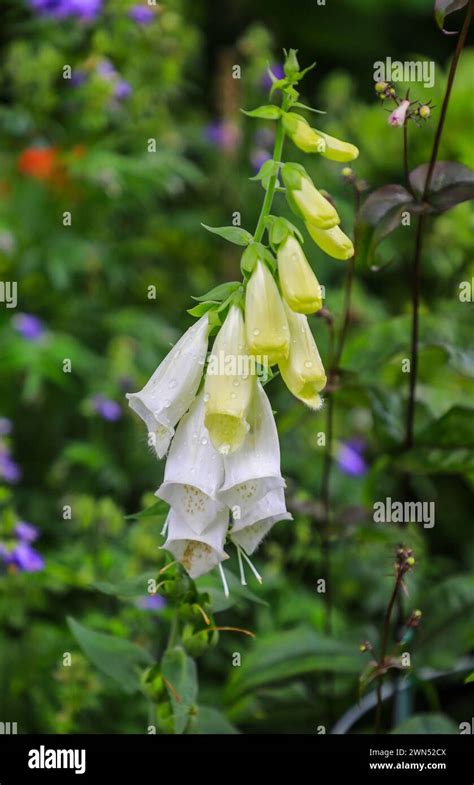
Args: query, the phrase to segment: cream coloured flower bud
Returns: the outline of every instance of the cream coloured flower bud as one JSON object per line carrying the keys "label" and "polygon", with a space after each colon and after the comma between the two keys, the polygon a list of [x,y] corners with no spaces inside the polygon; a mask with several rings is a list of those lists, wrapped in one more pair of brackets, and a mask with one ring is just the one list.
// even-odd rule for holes
{"label": "cream coloured flower bud", "polygon": [[166,524],[167,538],[162,548],[169,551],[194,580],[211,570],[229,557],[223,550],[229,523],[229,511],[225,510],[218,514],[215,519],[211,521],[202,534],[198,535],[183,521],[178,513],[171,509],[168,515]]}
{"label": "cream coloured flower bud", "polygon": [[178,426],[167,458],[163,483],[157,491],[155,495],[169,503],[179,516],[180,520],[191,528],[196,534],[201,534],[220,511],[224,510],[224,504],[217,499],[217,492],[224,482],[224,465],[222,455],[214,449],[204,422],[205,407],[204,402],[204,390],[201,391],[188,412],[181,420]]}
{"label": "cream coloured flower bud", "polygon": [[352,242],[339,227],[339,225],[327,230],[322,230],[313,224],[308,222],[306,226],[311,237],[318,246],[326,253],[330,256],[342,260],[347,260],[354,255],[354,247]]}
{"label": "cream coloured flower bud", "polygon": [[338,214],[334,206],[317,189],[303,168],[298,165],[287,163],[282,168],[282,178],[287,190],[287,199],[294,210],[306,221],[310,221],[321,229],[326,229],[337,225],[340,221]]}
{"label": "cream coloured flower bud", "polygon": [[299,243],[292,235],[288,235],[278,249],[278,267],[280,284],[284,298],[292,310],[304,314],[314,313],[322,308],[322,294],[320,285]]}
{"label": "cream coloured flower bud", "polygon": [[267,364],[272,365],[287,356],[289,347],[288,325],[281,297],[274,279],[266,264],[259,260],[247,284],[245,306],[245,317],[247,341],[250,352],[257,357],[262,365]]}
{"label": "cream coloured flower bud", "polygon": [[279,440],[276,426],[270,402],[261,384],[257,381],[249,411],[250,429],[239,452],[224,457],[225,478],[224,483],[217,495],[220,501],[233,510],[237,508],[239,517],[246,515],[256,502],[262,498],[271,490],[284,487],[284,481],[281,474]]}
{"label": "cream coloured flower bud", "polygon": [[279,368],[283,379],[292,394],[313,409],[319,409],[322,403],[319,393],[325,386],[327,379],[321,359],[306,316],[294,312],[286,305],[291,340],[290,347],[289,359],[279,362]]}
{"label": "cream coloured flower bud", "polygon": [[326,146],[323,136],[309,125],[305,118],[298,114],[292,112],[283,115],[282,123],[285,131],[296,146],[303,151],[307,153],[323,153]]}
{"label": "cream coloured flower bud", "polygon": [[241,309],[233,304],[215,340],[208,365],[204,389],[205,411],[205,423],[214,447],[224,455],[231,453],[240,447],[249,428],[247,414],[255,378],[255,363],[249,355],[246,343],[244,319]]}
{"label": "cream coloured flower bud", "polygon": [[342,163],[348,162],[356,159],[359,154],[359,150],[355,145],[340,140],[323,132],[319,131],[320,136],[325,140],[325,148],[321,152],[324,157],[330,160]]}
{"label": "cream coloured flower bud", "polygon": [[270,492],[264,497],[253,505],[246,514],[239,519],[233,520],[230,536],[231,541],[250,555],[257,549],[263,539],[274,525],[283,520],[292,520],[291,514],[287,511],[283,489],[277,489]]}
{"label": "cream coloured flower bud", "polygon": [[143,419],[147,426],[152,445],[155,449],[158,457],[162,458],[166,453],[174,432],[174,427],[192,403],[201,381],[208,345],[208,317],[206,314],[190,328],[184,334],[163,360],[145,386],[140,392],[127,394],[130,407]]}

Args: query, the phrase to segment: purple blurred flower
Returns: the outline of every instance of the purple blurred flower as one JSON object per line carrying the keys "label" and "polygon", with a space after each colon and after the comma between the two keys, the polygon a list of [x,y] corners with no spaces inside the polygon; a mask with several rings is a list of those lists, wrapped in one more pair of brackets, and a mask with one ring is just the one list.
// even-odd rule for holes
{"label": "purple blurred flower", "polygon": [[3,478],[7,483],[14,484],[18,482],[21,479],[22,473],[20,466],[13,460],[4,445],[0,445],[0,478]]}
{"label": "purple blurred flower", "polygon": [[365,445],[362,439],[355,438],[341,443],[337,459],[338,467],[345,473],[351,476],[361,476],[365,474],[367,470],[367,465],[364,459],[363,454],[365,450]]}
{"label": "purple blurred flower", "polygon": [[87,81],[87,73],[82,69],[78,68],[73,70],[71,78],[71,84],[75,87],[79,87]]}
{"label": "purple blurred flower", "polygon": [[39,340],[44,334],[45,330],[43,322],[37,317],[31,314],[19,313],[13,317],[13,324],[18,333],[24,338],[31,341]]}
{"label": "purple blurred flower", "polygon": [[122,100],[128,97],[132,92],[132,86],[125,80],[120,78],[117,82],[114,89],[114,97],[118,99],[118,100]]}
{"label": "purple blurred flower", "polygon": [[14,530],[15,534],[22,542],[29,543],[34,542],[38,538],[39,534],[38,528],[27,522],[21,521],[15,525]]}
{"label": "purple blurred flower", "polygon": [[95,19],[99,14],[102,8],[102,4],[103,0],[30,0],[31,7],[41,15],[61,19],[74,16],[85,21],[90,21]]}
{"label": "purple blurred flower", "polygon": [[155,19],[155,14],[151,7],[142,5],[134,5],[129,11],[129,17],[136,23],[145,25],[150,23]]}
{"label": "purple blurred flower", "polygon": [[12,422],[8,418],[0,417],[0,436],[4,436],[10,434],[12,430]]}
{"label": "purple blurred flower", "polygon": [[257,174],[261,167],[268,159],[269,161],[272,157],[271,155],[267,150],[259,148],[255,148],[257,149],[252,150],[250,155],[250,159],[253,169]]}
{"label": "purple blurred flower", "polygon": [[101,76],[107,79],[111,79],[116,76],[117,72],[112,62],[108,59],[104,58],[97,64],[96,68],[96,72]]}
{"label": "purple blurred flower", "polygon": [[9,564],[13,564],[21,570],[27,572],[36,572],[44,568],[44,561],[41,555],[31,547],[30,543],[20,542],[15,547],[7,556],[6,561]]}
{"label": "purple blurred flower", "polygon": [[[276,63],[271,65],[270,69],[274,75],[277,79],[281,79],[285,77],[283,66],[281,63]],[[273,82],[266,68],[261,80],[261,85],[264,90],[270,90]]]}
{"label": "purple blurred flower", "polygon": [[100,394],[96,394],[92,400],[93,406],[96,412],[104,419],[112,422],[120,419],[122,413],[120,405],[115,401],[111,400]]}
{"label": "purple blurred flower", "polygon": [[234,151],[238,145],[240,138],[239,128],[234,123],[227,121],[217,121],[206,126],[205,131],[205,135],[208,142],[226,151]]}
{"label": "purple blurred flower", "polygon": [[143,610],[154,611],[158,611],[163,609],[166,605],[166,599],[160,595],[156,594],[154,595],[148,594],[147,596],[141,597],[137,600],[136,604],[139,608]]}

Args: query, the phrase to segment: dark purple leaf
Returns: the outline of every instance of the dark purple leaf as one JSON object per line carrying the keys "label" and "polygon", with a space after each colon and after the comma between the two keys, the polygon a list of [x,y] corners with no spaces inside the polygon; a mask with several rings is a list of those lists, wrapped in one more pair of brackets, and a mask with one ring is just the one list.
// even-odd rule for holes
{"label": "dark purple leaf", "polygon": [[[460,203],[474,198],[474,172],[464,165],[453,162],[439,162],[435,165],[428,195],[428,201],[435,212],[443,212]],[[422,164],[410,173],[410,182],[415,194],[420,198],[423,193],[429,166],[428,164]]]}
{"label": "dark purple leaf", "polygon": [[466,6],[469,0],[436,0],[434,14],[435,12],[435,18],[439,26],[444,32],[452,34],[456,31],[446,31],[444,28],[445,17],[450,14]]}
{"label": "dark purple leaf", "polygon": [[384,239],[401,225],[402,214],[406,211],[411,212],[419,208],[410,192],[402,186],[395,184],[391,184],[380,188],[373,192],[365,201],[358,214],[356,228],[356,239],[359,257],[365,256],[368,266],[375,266],[375,255],[377,248]]}

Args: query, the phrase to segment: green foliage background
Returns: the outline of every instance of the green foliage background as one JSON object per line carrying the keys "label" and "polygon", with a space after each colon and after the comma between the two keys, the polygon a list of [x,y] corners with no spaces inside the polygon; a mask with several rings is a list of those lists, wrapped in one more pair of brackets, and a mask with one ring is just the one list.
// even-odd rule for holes
{"label": "green foliage background", "polygon": [[[282,47],[299,47],[301,63],[319,62],[303,86],[306,101],[328,112],[319,123],[324,130],[357,144],[362,152],[353,169],[372,188],[402,179],[401,134],[387,126],[385,111],[373,94],[373,62],[386,57],[403,60],[419,56],[437,60],[435,87],[411,86],[417,97],[440,105],[453,41],[436,29],[430,0],[374,0],[292,4],[164,0],[153,26],[139,27],[127,17],[128,0],[107,0],[105,18],[89,26],[38,18],[25,3],[6,3],[1,43],[4,60],[0,112],[0,279],[19,281],[19,310],[42,318],[47,332],[39,342],[26,341],[14,327],[15,311],[0,308],[1,414],[14,422],[8,445],[23,472],[20,483],[0,486],[0,539],[7,537],[18,519],[29,521],[42,530],[37,546],[46,560],[43,572],[0,575],[0,721],[18,721],[20,732],[145,732],[154,712],[137,687],[136,670],[164,652],[172,610],[141,610],[135,602],[164,560],[159,551],[161,520],[153,515],[133,520],[124,517],[152,504],[163,470],[146,447],[144,429],[125,405],[124,392],[139,389],[189,323],[190,298],[238,275],[239,250],[206,233],[199,224],[224,225],[239,211],[245,228],[254,229],[263,192],[249,180],[261,142],[255,136],[259,124],[238,111],[264,101],[262,81],[267,62],[278,63]],[[394,721],[441,723],[452,732],[472,714],[472,684],[464,685],[474,644],[472,567],[473,407],[472,304],[459,301],[459,283],[472,280],[473,212],[465,203],[430,224],[422,271],[422,333],[416,450],[401,455],[407,385],[401,362],[408,354],[412,230],[399,230],[383,247],[388,265],[377,272],[358,259],[351,328],[342,362],[345,383],[337,398],[336,445],[356,436],[365,439],[368,470],[364,477],[348,477],[336,465],[332,476],[334,625],[331,637],[325,631],[325,604],[315,585],[321,574],[320,497],[322,454],[316,435],[324,429],[324,411],[315,414],[296,404],[277,378],[271,384],[294,523],[277,526],[256,557],[265,584],[234,592],[227,603],[213,575],[198,582],[216,599],[219,624],[252,629],[256,640],[228,631],[198,661],[199,710],[193,729],[200,732],[313,733],[323,724],[327,729],[357,701],[358,676],[367,664],[357,645],[368,638],[376,645],[391,585],[392,549],[401,540],[415,550],[417,562],[403,612],[421,608],[424,621],[410,643],[413,671]],[[439,158],[473,166],[472,133],[474,50],[466,50],[460,63]],[[436,500],[435,528],[378,526],[372,522],[373,501],[397,495],[404,470],[408,469],[420,500]],[[315,182],[335,196],[345,227],[354,224],[353,198],[337,167],[318,158],[306,165]],[[54,146],[65,174],[53,183],[21,173],[18,162],[25,149],[41,145]],[[308,247],[307,253],[327,291],[326,307],[340,318],[343,300],[343,265]],[[122,103],[113,100],[108,83],[94,75],[96,64],[106,56],[134,90]],[[95,637],[80,648],[66,623],[69,615],[91,630],[117,637],[117,657]],[[411,132],[412,166],[428,160],[437,112],[432,121]],[[117,423],[100,419],[91,402],[97,393],[119,402],[123,413]],[[209,142],[209,124],[226,121],[238,141],[225,149]],[[89,69],[90,79],[76,89],[61,76],[64,64]],[[312,321],[323,361],[328,351],[325,323]],[[195,677],[173,660],[166,666],[186,681]],[[352,730],[371,731],[370,714],[364,715]],[[72,227],[61,225],[64,210],[72,211]],[[231,67],[240,63],[242,80],[232,80]],[[63,520],[63,505],[72,505],[72,520]],[[157,139],[157,153],[146,152],[149,138]],[[241,668],[231,665],[234,652],[241,652]],[[72,374],[62,373],[65,358],[71,358]],[[72,667],[62,665],[66,652],[72,652]],[[157,288],[157,300],[146,297],[151,285]]]}

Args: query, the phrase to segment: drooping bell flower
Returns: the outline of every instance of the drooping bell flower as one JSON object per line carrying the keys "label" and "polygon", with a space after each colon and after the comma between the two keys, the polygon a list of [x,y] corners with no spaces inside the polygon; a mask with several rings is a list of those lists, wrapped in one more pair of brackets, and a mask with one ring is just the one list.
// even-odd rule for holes
{"label": "drooping bell flower", "polygon": [[277,489],[271,491],[251,507],[246,514],[239,519],[233,520],[230,532],[230,539],[238,548],[242,548],[248,556],[256,550],[270,530],[275,524],[283,520],[292,520],[292,515],[286,510],[285,498],[283,489]]}
{"label": "drooping bell flower", "polygon": [[288,359],[280,362],[279,367],[283,380],[292,394],[315,411],[321,407],[322,403],[319,393],[325,386],[327,379],[319,353],[306,316],[292,311],[289,307],[285,305],[290,329],[290,350]]}
{"label": "drooping bell flower", "polygon": [[410,101],[406,99],[402,101],[398,107],[389,115],[388,122],[390,126],[397,127],[401,127],[405,124],[408,110],[410,106]]}
{"label": "drooping bell flower", "polygon": [[241,310],[237,305],[232,305],[214,343],[208,365],[205,383],[205,425],[215,448],[223,455],[230,454],[240,447],[249,428],[247,417],[255,377],[246,344],[244,318]]}
{"label": "drooping bell flower", "polygon": [[185,523],[177,512],[172,509],[168,514],[166,527],[167,533],[167,538],[162,548],[168,550],[183,567],[193,579],[197,578],[211,570],[229,557],[224,551],[224,547],[229,521],[229,513],[227,509],[219,513],[206,529],[199,536]]}
{"label": "drooping bell flower", "polygon": [[314,313],[322,308],[322,294],[320,285],[299,243],[292,235],[288,235],[279,248],[277,253],[279,278],[284,298],[293,311],[306,314]]}
{"label": "drooping bell flower", "polygon": [[162,458],[166,453],[174,433],[175,426],[190,406],[195,397],[202,377],[208,343],[208,317],[206,314],[190,328],[184,334],[163,360],[145,386],[140,392],[127,394],[130,407],[144,420],[149,433],[149,437],[158,457]]}
{"label": "drooping bell flower", "polygon": [[303,220],[310,222],[321,229],[329,229],[339,224],[340,220],[335,208],[317,189],[303,167],[298,164],[288,163],[282,167],[282,178],[287,190],[287,199],[290,205]]}
{"label": "drooping bell flower", "polygon": [[265,263],[258,260],[246,288],[245,315],[247,343],[250,351],[253,355],[261,358],[261,365],[266,361],[270,366],[287,356],[289,347],[289,339],[288,326],[282,300],[273,276]]}
{"label": "drooping bell flower", "polygon": [[217,492],[224,482],[224,467],[222,455],[214,449],[204,423],[205,409],[203,389],[193,403],[189,411],[181,420],[176,430],[166,462],[164,480],[155,495],[169,503],[181,521],[197,534],[201,534],[224,508],[224,504],[217,499]]}
{"label": "drooping bell flower", "polygon": [[338,139],[319,130],[318,133],[323,139],[325,143],[324,149],[320,152],[324,157],[330,160],[342,163],[345,163],[356,159],[359,154],[359,150],[355,145]]}
{"label": "drooping bell flower", "polygon": [[219,500],[232,510],[234,518],[238,519],[248,514],[252,507],[272,490],[279,488],[283,488],[285,484],[281,474],[280,461],[280,452],[278,434],[270,402],[261,384],[257,381],[249,412],[249,420],[250,428],[242,446],[238,451],[224,458],[225,477],[223,486],[218,493]]}
{"label": "drooping bell flower", "polygon": [[339,226],[335,226],[327,230],[322,230],[313,223],[307,222],[306,227],[311,237],[320,248],[331,257],[346,261],[354,255],[354,247],[352,242],[348,236],[341,230]]}
{"label": "drooping bell flower", "polygon": [[322,135],[310,126],[306,119],[297,113],[292,112],[283,115],[282,122],[285,131],[296,146],[304,152],[309,153],[323,153],[326,147],[326,143]]}

